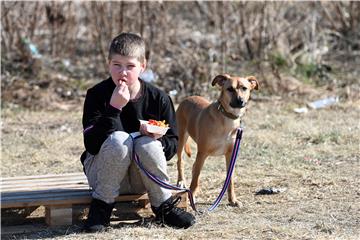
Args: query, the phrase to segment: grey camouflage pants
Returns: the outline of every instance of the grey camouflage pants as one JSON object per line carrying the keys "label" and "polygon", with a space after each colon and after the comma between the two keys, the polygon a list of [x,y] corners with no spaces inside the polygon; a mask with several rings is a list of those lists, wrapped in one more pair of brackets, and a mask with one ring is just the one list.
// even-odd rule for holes
{"label": "grey camouflage pants", "polygon": [[93,191],[92,197],[103,201],[107,203],[113,203],[118,195],[125,194],[138,194],[148,192],[150,202],[152,206],[157,207],[171,196],[171,190],[162,188],[151,180],[144,174],[141,171],[132,159],[133,144],[135,144],[135,150],[140,160],[146,169],[164,181],[169,181],[167,173],[167,163],[164,155],[162,146],[160,141],[154,139],[146,136],[143,136],[133,140],[128,133],[120,131],[116,131],[106,139],[97,155],[88,155],[84,162],[85,171],[89,184]]}

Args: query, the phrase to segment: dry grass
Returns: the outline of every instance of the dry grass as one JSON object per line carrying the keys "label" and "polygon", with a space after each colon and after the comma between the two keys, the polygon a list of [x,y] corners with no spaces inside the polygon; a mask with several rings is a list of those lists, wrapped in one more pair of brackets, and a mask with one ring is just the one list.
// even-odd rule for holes
{"label": "dry grass", "polygon": [[[127,224],[115,225],[109,232],[100,234],[83,234],[78,232],[79,227],[73,226],[68,228],[48,229],[31,234],[14,236],[2,236],[11,238],[105,239],[357,239],[360,234],[359,225],[360,214],[359,201],[359,137],[360,129],[359,120],[360,112],[359,103],[342,103],[329,109],[315,110],[303,115],[296,115],[292,110],[296,103],[276,101],[263,103],[253,102],[245,118],[245,131],[240,153],[235,171],[236,191],[243,206],[236,208],[229,207],[225,197],[217,210],[197,217],[197,225],[187,230],[176,230],[169,228],[161,228],[152,224]],[[3,126],[2,135],[2,159],[1,170],[2,176],[9,176],[54,173],[76,172],[81,170],[79,158],[83,148],[81,130],[81,108],[72,111],[38,112],[2,109]],[[225,177],[225,161],[219,158],[210,158],[205,164],[202,174],[202,190],[198,198],[198,208],[203,209],[208,208],[219,192]],[[267,186],[288,188],[285,192],[276,195],[254,196],[255,191]],[[172,182],[176,182],[176,157],[168,163]],[[193,159],[186,159],[186,173],[189,177]]]}

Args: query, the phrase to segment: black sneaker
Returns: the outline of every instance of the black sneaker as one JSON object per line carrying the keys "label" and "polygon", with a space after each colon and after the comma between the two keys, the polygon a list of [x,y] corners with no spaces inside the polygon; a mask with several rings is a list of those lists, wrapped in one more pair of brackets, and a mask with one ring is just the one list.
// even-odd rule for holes
{"label": "black sneaker", "polygon": [[105,203],[105,202],[98,199],[93,198],[90,206],[89,213],[88,217],[85,224],[83,228],[83,231],[88,232],[98,232],[105,231],[110,224],[110,219],[112,211],[114,207],[114,203],[110,204]]}
{"label": "black sneaker", "polygon": [[188,228],[194,224],[195,224],[195,216],[190,213],[189,213],[182,209],[176,207],[176,205],[180,202],[181,198],[182,197],[178,197],[176,198],[171,197],[163,203],[158,207],[152,207],[153,212],[154,212],[156,217],[156,221],[160,222],[161,224],[165,224],[171,227],[180,228]]}

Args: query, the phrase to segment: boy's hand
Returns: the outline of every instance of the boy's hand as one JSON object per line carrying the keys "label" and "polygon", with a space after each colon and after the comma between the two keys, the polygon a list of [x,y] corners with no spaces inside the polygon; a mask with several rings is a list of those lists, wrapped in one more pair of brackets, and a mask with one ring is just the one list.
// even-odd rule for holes
{"label": "boy's hand", "polygon": [[110,101],[110,105],[120,110],[127,104],[130,98],[130,93],[127,85],[123,81],[118,85],[116,86],[112,94],[111,100]]}
{"label": "boy's hand", "polygon": [[147,131],[147,127],[146,124],[141,124],[140,127],[139,132],[143,135],[145,135],[151,137],[155,139],[158,139],[162,137],[163,135],[161,134],[151,133]]}

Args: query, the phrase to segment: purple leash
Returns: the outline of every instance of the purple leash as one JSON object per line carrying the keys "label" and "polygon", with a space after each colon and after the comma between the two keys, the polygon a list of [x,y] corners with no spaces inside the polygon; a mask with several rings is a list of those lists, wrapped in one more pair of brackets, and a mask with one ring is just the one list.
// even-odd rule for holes
{"label": "purple leash", "polygon": [[135,152],[133,150],[133,158],[135,162],[138,166],[143,172],[143,173],[153,181],[162,187],[166,189],[180,191],[187,192],[189,198],[190,204],[194,211],[197,212],[193,198],[192,192],[188,189],[175,186],[165,182],[147,170],[145,168],[140,161],[139,158]]}
{"label": "purple leash", "polygon": [[236,138],[229,166],[227,173],[227,175],[222,189],[219,195],[212,205],[208,210],[208,211],[212,211],[218,206],[228,187],[230,183],[231,178],[235,165],[239,149],[240,149],[240,143],[242,138],[242,134],[243,132],[242,128],[238,128],[236,136]]}
{"label": "purple leash", "polygon": [[[224,185],[219,195],[212,205],[208,210],[208,211],[212,211],[218,206],[226,191],[230,183],[231,177],[231,176],[233,172],[237,157],[240,146],[240,144],[242,137],[242,132],[243,132],[242,128],[238,128],[237,131],[236,138],[231,158]],[[139,157],[138,157],[133,148],[133,158],[135,162],[138,166],[143,172],[143,173],[153,181],[162,187],[166,189],[180,191],[187,192],[191,206],[194,211],[199,213],[200,212],[196,209],[192,193],[189,189],[178,187],[165,182],[150,172],[146,169],[144,167],[140,161]],[[137,137],[133,138],[132,136],[133,140],[137,138]],[[142,136],[137,136],[140,137]]]}

